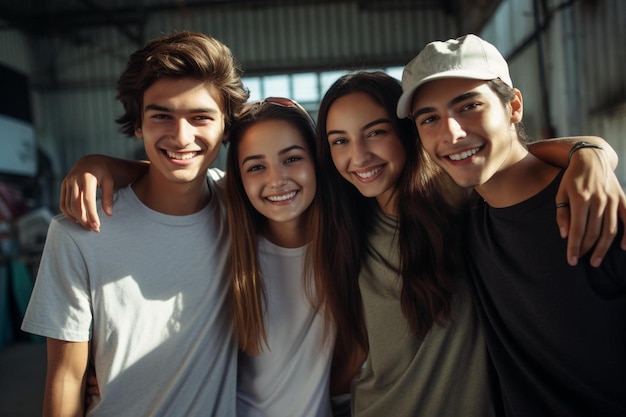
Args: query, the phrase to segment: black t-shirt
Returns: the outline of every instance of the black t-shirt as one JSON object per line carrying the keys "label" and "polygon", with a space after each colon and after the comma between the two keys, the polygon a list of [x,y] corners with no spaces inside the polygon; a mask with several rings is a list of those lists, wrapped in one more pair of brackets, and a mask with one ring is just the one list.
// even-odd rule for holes
{"label": "black t-shirt", "polygon": [[533,197],[512,207],[495,209],[478,199],[469,210],[465,238],[466,256],[480,317],[485,326],[487,343],[500,383],[507,416],[622,416],[626,416],[626,252],[619,248],[622,230],[599,268],[590,267],[588,257],[580,258],[578,267],[570,267],[566,261],[567,240],[560,237],[556,220],[555,196],[561,179],[561,174],[545,189]]}

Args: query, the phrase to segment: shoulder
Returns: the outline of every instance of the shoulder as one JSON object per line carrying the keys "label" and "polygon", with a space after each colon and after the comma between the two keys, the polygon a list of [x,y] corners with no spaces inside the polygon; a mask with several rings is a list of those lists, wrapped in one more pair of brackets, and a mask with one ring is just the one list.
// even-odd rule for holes
{"label": "shoulder", "polygon": [[209,181],[218,182],[222,182],[225,175],[225,172],[220,169],[216,168],[209,168],[207,171],[207,177]]}
{"label": "shoulder", "polygon": [[226,203],[225,176],[225,172],[217,168],[210,168],[207,172],[207,182],[215,198],[221,207],[225,207]]}

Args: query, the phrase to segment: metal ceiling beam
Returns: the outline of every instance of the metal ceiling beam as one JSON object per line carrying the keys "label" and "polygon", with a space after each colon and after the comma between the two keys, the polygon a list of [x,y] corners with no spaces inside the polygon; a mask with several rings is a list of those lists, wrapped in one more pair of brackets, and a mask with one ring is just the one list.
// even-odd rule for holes
{"label": "metal ceiling beam", "polygon": [[[226,8],[261,7],[287,5],[294,6],[294,0],[174,0],[170,2],[149,5],[149,1],[144,1],[142,6],[131,6],[112,8],[107,8],[103,0],[79,0],[86,8],[67,10],[55,10],[52,1],[46,3],[46,7],[31,7],[32,3],[25,2],[23,7],[19,3],[9,6],[0,6],[0,17],[6,21],[4,28],[15,28],[35,36],[62,35],[66,36],[81,29],[102,26],[115,26],[133,42],[138,44],[142,43],[141,35],[142,29],[150,14],[213,7]],[[454,16],[466,22],[463,26],[473,31],[482,26],[487,18],[502,0],[360,0],[355,2],[361,10],[374,12],[379,11],[405,9],[443,10],[446,14]],[[348,0],[299,0],[297,5],[326,4],[350,1]],[[4,26],[0,25],[0,31]]]}

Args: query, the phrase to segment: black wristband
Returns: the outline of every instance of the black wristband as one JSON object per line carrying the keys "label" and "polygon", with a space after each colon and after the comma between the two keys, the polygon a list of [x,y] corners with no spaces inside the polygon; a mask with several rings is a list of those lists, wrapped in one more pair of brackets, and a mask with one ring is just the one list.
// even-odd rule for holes
{"label": "black wristband", "polygon": [[575,143],[571,149],[570,150],[568,156],[568,162],[570,161],[574,153],[579,150],[583,148],[593,148],[602,150],[604,149],[600,146],[589,142],[584,141],[580,141],[580,142]]}

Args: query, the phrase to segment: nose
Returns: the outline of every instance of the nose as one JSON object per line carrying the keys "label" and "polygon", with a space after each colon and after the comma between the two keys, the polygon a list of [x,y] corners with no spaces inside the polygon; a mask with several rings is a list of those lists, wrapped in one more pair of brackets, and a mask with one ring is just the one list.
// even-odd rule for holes
{"label": "nose", "polygon": [[449,142],[454,143],[466,137],[466,133],[461,124],[454,116],[448,116],[444,125],[444,134]]}
{"label": "nose", "polygon": [[364,140],[358,139],[360,140],[353,140],[351,143],[351,157],[352,163],[356,166],[365,166],[371,159],[371,154],[367,145]]}
{"label": "nose", "polygon": [[182,148],[190,144],[195,142],[195,127],[184,118],[180,118],[175,122],[173,127],[172,136],[175,142]]}
{"label": "nose", "polygon": [[268,169],[268,182],[270,187],[275,188],[280,188],[287,184],[287,177],[285,171],[282,167],[277,167],[270,166]]}

